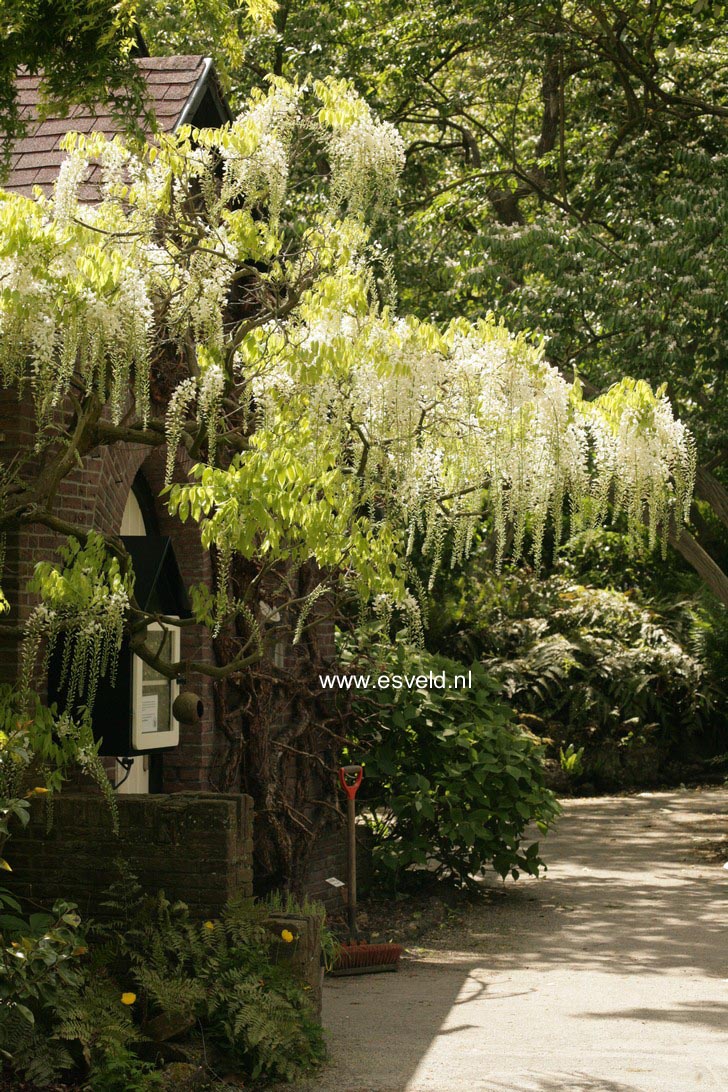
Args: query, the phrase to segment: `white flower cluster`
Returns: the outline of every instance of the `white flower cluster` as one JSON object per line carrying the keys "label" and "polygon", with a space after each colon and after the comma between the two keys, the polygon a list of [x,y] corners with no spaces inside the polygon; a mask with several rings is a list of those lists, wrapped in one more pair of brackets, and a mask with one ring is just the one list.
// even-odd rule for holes
{"label": "white flower cluster", "polygon": [[30,377],[39,421],[43,423],[64,398],[74,375],[110,403],[112,418],[118,422],[133,388],[140,416],[146,420],[148,409],[149,352],[153,323],[153,304],[145,273],[145,248],[136,235],[108,245],[103,234],[89,228],[76,216],[75,191],[86,162],[72,157],[65,164],[52,202],[13,198],[0,203],[0,231],[7,243],[0,273],[0,377],[6,386]]}
{"label": "white flower cluster", "polygon": [[468,554],[475,529],[489,510],[493,521],[499,564],[509,543],[510,556],[519,557],[528,533],[538,563],[549,518],[559,542],[565,517],[574,529],[603,519],[607,508],[626,512],[631,533],[640,536],[646,520],[653,542],[659,525],[666,536],[670,521],[687,518],[695,468],[694,442],[665,399],[643,383],[625,381],[591,404],[582,400],[578,386],[569,385],[524,338],[514,338],[493,320],[471,325],[456,320],[442,336],[430,326],[364,310],[342,318],[342,309],[331,309],[294,342],[282,343],[275,365],[255,380],[264,426],[274,431],[280,406],[298,405],[311,422],[308,458],[316,458],[316,449],[338,446],[359,474],[360,504],[404,527],[409,551],[416,540],[433,561],[432,579],[440,563],[447,532],[452,530],[452,562]]}
{"label": "white flower cluster", "polygon": [[197,396],[198,386],[196,377],[189,377],[180,383],[173,392],[168,405],[165,426],[167,441],[167,452],[165,476],[165,484],[169,484],[172,480],[177,449],[179,445],[185,421],[191,406]]}
{"label": "white flower cluster", "polygon": [[635,532],[647,521],[650,547],[654,546],[660,529],[663,553],[672,521],[677,525],[688,520],[696,471],[697,454],[693,438],[683,423],[675,418],[671,405],[663,392],[654,393],[644,381],[624,379],[604,395],[582,407],[593,447],[596,483],[593,492],[596,501],[591,522],[602,519],[609,501],[614,509],[625,512],[630,529]]}
{"label": "white flower cluster", "polygon": [[404,145],[401,135],[392,124],[378,120],[368,111],[350,125],[336,128],[328,140],[327,148],[332,170],[332,184],[334,193],[341,202],[345,201],[349,210],[358,213],[365,211],[372,203],[379,209],[386,207],[394,196],[398,180],[405,163]]}
{"label": "white flower cluster", "polygon": [[82,698],[88,708],[92,707],[100,678],[108,674],[113,686],[123,637],[125,619],[130,605],[128,595],[122,587],[97,597],[80,612],[71,608],[51,607],[42,602],[34,608],[26,625],[22,651],[21,678],[21,692],[28,693],[32,687],[34,673],[43,641],[46,642],[43,664],[46,674],[51,655],[60,638],[64,640],[60,684],[66,686],[65,699],[66,705],[70,710],[74,701]]}
{"label": "white flower cluster", "polygon": [[[166,419],[169,481],[188,414],[205,427],[211,463],[219,445],[224,395],[237,391],[241,416],[257,429],[258,452],[290,451],[298,466],[327,481],[310,520],[322,536],[335,537],[347,512],[366,550],[381,548],[381,570],[395,567],[389,542],[417,544],[433,559],[433,579],[450,535],[453,561],[467,555],[477,524],[491,512],[500,562],[507,547],[517,557],[529,536],[538,561],[549,518],[559,539],[565,516],[577,527],[602,519],[608,507],[624,512],[635,536],[646,520],[652,541],[687,515],[696,465],[693,442],[661,393],[627,380],[589,404],[522,338],[514,338],[492,319],[473,324],[455,320],[446,331],[375,308],[364,259],[369,238],[360,213],[391,196],[404,162],[403,142],[392,126],[377,120],[347,84],[330,80],[316,83],[312,99],[281,80],[253,98],[237,123],[219,130],[176,134],[139,157],[101,138],[78,138],[51,199],[34,202],[7,194],[0,202],[0,378],[6,385],[32,382],[40,419],[45,423],[76,381],[102,397],[117,422],[134,396],[138,414],[147,419],[150,346],[173,347],[189,371],[169,399]],[[307,198],[310,219],[281,223],[298,132],[306,136],[299,146],[327,152],[331,170],[328,196],[320,178]],[[122,604],[108,602],[77,630],[74,647],[95,666],[113,643]],[[77,194],[90,163],[100,164],[102,199],[95,209],[78,205]],[[223,585],[237,525],[219,538]],[[54,631],[68,620],[37,614],[29,632]],[[285,491],[291,466],[282,464],[269,486]],[[297,302],[281,321],[271,320],[279,300]],[[416,626],[412,603],[403,606]]]}
{"label": "white flower cluster", "polygon": [[[287,252],[278,220],[286,198],[295,133],[329,152],[333,172],[328,194],[316,196],[316,214],[301,249],[312,262],[320,251],[322,266],[333,267],[343,252],[355,249],[353,227],[341,215],[340,202],[357,215],[373,196],[380,202],[392,189],[403,162],[402,142],[392,126],[378,122],[348,85],[324,80],[309,100],[301,88],[276,79],[266,93],[253,94],[247,108],[233,125],[193,134],[187,128],[140,155],[125,147],[121,139],[105,140],[99,133],[65,138],[66,156],[52,198],[32,201],[7,194],[0,204],[0,379],[6,386],[31,381],[40,425],[46,425],[76,379],[101,396],[116,424],[133,400],[144,425],[149,413],[150,348],[161,338],[178,344],[187,359],[194,360],[198,344],[225,356],[230,317],[227,311],[242,265],[275,265],[275,291],[288,275],[296,279],[295,259],[282,269],[279,254]],[[198,407],[211,423],[221,379],[213,373],[204,384]],[[79,202],[79,188],[85,179],[95,186],[100,200],[91,206]],[[315,117],[309,106],[317,101],[325,104]],[[180,398],[169,409],[174,420]]]}
{"label": "white flower cluster", "polygon": [[218,436],[218,429],[221,417],[223,396],[225,387],[225,375],[220,365],[210,360],[203,369],[198,389],[198,408],[200,416],[207,430],[208,444],[207,462],[214,465]]}
{"label": "white flower cluster", "polygon": [[85,178],[89,169],[89,163],[82,155],[75,155],[67,158],[62,162],[54,188],[54,216],[59,225],[68,225],[77,212],[78,208],[78,190],[81,183]]}
{"label": "white flower cluster", "polygon": [[254,203],[262,194],[266,195],[269,216],[273,224],[277,222],[285,197],[289,174],[289,149],[295,126],[300,120],[299,113],[300,89],[279,80],[266,95],[259,94],[254,97],[249,108],[236,120],[218,142],[223,161],[224,178],[221,199],[222,204],[241,198],[249,204]]}

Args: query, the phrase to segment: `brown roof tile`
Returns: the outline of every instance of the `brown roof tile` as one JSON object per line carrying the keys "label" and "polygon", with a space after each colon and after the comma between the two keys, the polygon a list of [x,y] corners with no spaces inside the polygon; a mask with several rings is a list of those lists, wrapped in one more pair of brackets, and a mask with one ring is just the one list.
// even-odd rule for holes
{"label": "brown roof tile", "polygon": [[[11,168],[3,188],[31,196],[33,185],[41,185],[48,193],[57,174],[65,154],[58,146],[63,135],[71,131],[86,133],[100,131],[111,137],[120,130],[117,120],[111,117],[108,106],[104,105],[95,110],[82,106],[73,107],[66,118],[56,116],[38,120],[40,104],[39,77],[22,70],[17,75],[18,99],[21,117],[32,120],[28,134],[16,142]],[[184,56],[141,58],[138,62],[148,86],[150,104],[161,130],[171,132],[178,123],[198,81],[205,71],[205,59],[197,54]],[[93,200],[94,187],[87,184],[84,188],[83,198]]]}
{"label": "brown roof tile", "polygon": [[176,84],[167,86],[159,85],[159,96],[163,101],[185,99],[188,97],[188,90],[192,85],[186,84],[182,85]]}
{"label": "brown roof tile", "polygon": [[29,151],[21,155],[18,161],[18,166],[25,169],[46,167],[48,160],[48,155],[47,151]]}
{"label": "brown roof tile", "polygon": [[35,168],[27,170],[20,168],[13,172],[15,178],[17,179],[17,183],[14,188],[19,192],[23,192],[32,197],[32,187],[39,171]]}
{"label": "brown roof tile", "polygon": [[140,65],[146,73],[163,72],[178,72],[185,69],[190,70],[202,64],[204,60],[198,55],[161,56],[144,58],[140,61]]}
{"label": "brown roof tile", "polygon": [[58,168],[55,166],[45,166],[38,169],[34,182],[36,185],[49,186],[53,184],[58,174]]}
{"label": "brown roof tile", "polygon": [[14,154],[14,162],[27,155],[37,152],[45,152],[57,147],[61,138],[61,134],[49,133],[43,133],[24,138],[22,142],[22,152],[18,151],[20,144],[16,145],[16,150]]}

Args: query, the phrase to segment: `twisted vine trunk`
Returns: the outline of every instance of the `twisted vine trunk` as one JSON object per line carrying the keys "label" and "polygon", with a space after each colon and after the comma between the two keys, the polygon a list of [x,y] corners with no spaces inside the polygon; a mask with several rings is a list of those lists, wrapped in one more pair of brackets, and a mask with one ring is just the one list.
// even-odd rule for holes
{"label": "twisted vine trunk", "polygon": [[[254,871],[257,893],[283,887],[299,897],[303,894],[307,870],[317,836],[339,816],[335,776],[344,739],[344,711],[330,691],[322,690],[318,674],[332,670],[333,663],[333,621],[321,610],[296,646],[292,646],[293,628],[280,625],[274,649],[267,648],[264,658],[254,667],[215,684],[216,718],[223,741],[216,760],[216,786],[223,791],[244,791],[255,800]],[[248,636],[244,622],[239,624],[239,634],[216,638],[215,653],[222,664],[233,660],[241,638]],[[313,566],[306,566],[297,573],[297,595],[306,595],[319,583]],[[232,580],[239,586],[250,581],[250,566],[238,561]]]}

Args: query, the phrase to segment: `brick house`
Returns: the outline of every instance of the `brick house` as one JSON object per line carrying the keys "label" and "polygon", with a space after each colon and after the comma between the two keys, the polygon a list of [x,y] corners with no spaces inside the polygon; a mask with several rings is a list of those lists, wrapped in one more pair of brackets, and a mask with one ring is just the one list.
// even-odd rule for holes
{"label": "brick house", "polygon": [[[210,579],[210,559],[194,529],[171,519],[156,499],[163,484],[164,454],[139,444],[114,445],[85,458],[82,466],[62,481],[56,503],[57,514],[67,521],[126,536],[168,537],[184,586]],[[16,143],[4,188],[32,198],[35,187],[50,193],[64,155],[59,145],[67,131],[113,135],[118,130],[107,108],[93,113],[85,107],[75,107],[66,118],[51,117],[38,121],[39,78],[22,72],[18,77],[19,107],[30,124],[27,135]],[[210,60],[201,56],[141,57],[138,62],[147,84],[150,103],[161,131],[172,132],[184,124],[202,127],[222,125],[232,117]],[[199,724],[179,726],[179,746],[163,753],[140,756],[128,770],[108,762],[110,777],[122,793],[166,792],[209,789],[214,734],[212,693],[206,680],[195,680],[205,711]],[[51,531],[36,527],[7,538],[5,587],[16,621],[23,621],[33,605],[33,597],[24,589],[37,559],[52,556],[60,538]],[[31,446],[34,427],[33,408],[26,400],[19,405],[13,393],[0,394],[0,460],[6,461],[15,451]],[[208,660],[211,654],[209,637],[198,627],[181,631],[182,656]],[[10,680],[16,675],[17,647],[7,643],[0,650],[2,679]],[[81,191],[82,200],[93,201],[96,194],[93,171]]]}
{"label": "brick house", "polygon": [[[176,725],[177,745],[129,759],[128,753],[112,751],[104,765],[121,798],[122,838],[141,879],[162,884],[167,892],[197,904],[201,913],[213,913],[233,890],[251,886],[252,800],[235,793],[209,795],[214,789],[214,758],[221,738],[216,728],[213,684],[201,675],[191,681],[205,711],[197,723]],[[176,571],[180,588],[212,581],[211,557],[200,543],[197,527],[174,520],[158,500],[164,477],[166,449],[119,443],[94,451],[60,483],[53,513],[71,524],[129,537],[128,542],[168,542],[173,561],[165,560],[173,584]],[[92,905],[94,887],[100,882],[99,863],[113,853],[108,837],[90,846],[86,831],[104,824],[93,800],[64,792],[56,807],[55,833],[46,834],[40,816],[35,816],[14,866],[26,893],[43,901],[61,890]],[[22,72],[18,77],[19,107],[30,124],[27,135],[14,146],[10,171],[3,188],[32,198],[35,186],[49,193],[64,157],[59,143],[66,132],[115,134],[118,129],[108,110],[75,107],[66,118],[48,117],[39,121],[38,78]],[[138,62],[148,88],[150,103],[162,132],[173,132],[184,124],[215,127],[232,118],[210,59],[195,56],[141,57]],[[7,536],[3,588],[11,604],[10,623],[23,623],[36,601],[25,587],[38,559],[52,558],[63,537],[35,524]],[[35,425],[33,405],[13,392],[0,391],[0,462],[8,462],[15,452],[32,448]],[[324,878],[343,871],[342,839],[329,825],[318,840],[308,868],[308,893],[341,902]],[[211,637],[203,627],[194,626],[180,630],[180,658],[215,662]],[[0,683],[17,678],[19,650],[17,640],[0,634]],[[105,735],[104,700],[101,690],[93,718],[99,735]],[[97,193],[92,172],[80,196],[93,203]],[[122,691],[110,695],[107,710],[127,699]],[[141,708],[132,708],[132,722],[145,715],[142,695]],[[179,456],[177,472],[182,479],[188,467]],[[333,657],[333,628],[324,638]],[[185,803],[177,794],[204,794]],[[286,717],[286,696],[281,694],[281,716]],[[295,781],[296,769],[292,762],[288,778]],[[200,856],[209,870],[200,872]],[[36,472],[32,462],[26,473]]]}

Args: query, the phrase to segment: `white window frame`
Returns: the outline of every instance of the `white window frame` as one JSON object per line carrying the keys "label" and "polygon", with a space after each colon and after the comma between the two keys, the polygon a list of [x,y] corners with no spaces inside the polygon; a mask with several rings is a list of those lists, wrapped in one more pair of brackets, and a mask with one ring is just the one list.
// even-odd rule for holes
{"label": "white window frame", "polygon": [[[177,746],[179,742],[179,723],[175,719],[172,712],[172,706],[179,693],[179,684],[177,680],[170,681],[170,722],[166,731],[143,732],[142,728],[143,662],[139,656],[134,655],[132,669],[132,746],[137,751],[146,751]],[[180,629],[175,626],[163,626],[158,623],[151,623],[148,627],[148,635],[166,632],[171,634],[173,662],[180,660]]]}

